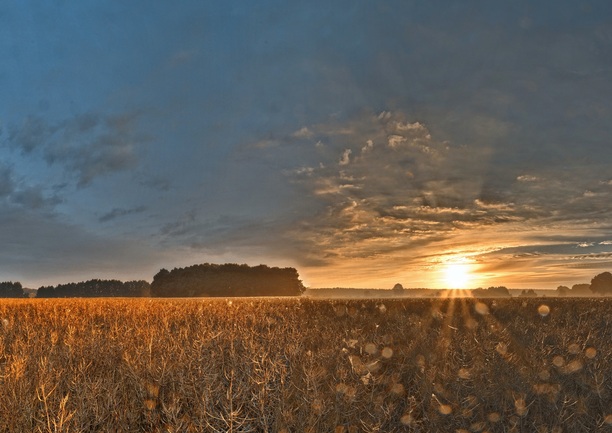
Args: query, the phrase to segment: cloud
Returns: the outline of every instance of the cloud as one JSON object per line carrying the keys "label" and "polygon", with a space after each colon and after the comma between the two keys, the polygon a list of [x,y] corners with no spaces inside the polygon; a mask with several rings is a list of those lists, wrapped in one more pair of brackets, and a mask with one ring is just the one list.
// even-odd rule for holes
{"label": "cloud", "polygon": [[51,209],[63,201],[56,195],[48,196],[45,195],[43,190],[39,187],[26,187],[16,191],[12,194],[11,198],[13,202],[24,207],[25,208],[35,210]]}
{"label": "cloud", "polygon": [[148,188],[158,191],[164,192],[170,190],[171,186],[171,182],[167,179],[163,177],[159,176],[151,175],[146,173],[138,176],[138,180],[139,184]]}
{"label": "cloud", "polygon": [[442,239],[462,223],[493,217],[491,213],[512,212],[514,207],[489,209],[475,204],[480,192],[480,170],[468,165],[468,160],[477,161],[483,155],[467,153],[465,148],[452,148],[447,142],[436,141],[423,123],[406,121],[402,113],[383,112],[377,115],[366,115],[347,122],[315,125],[309,128],[315,138],[329,144],[323,149],[313,149],[320,161],[304,170],[287,171],[294,183],[322,206],[313,206],[321,212],[297,223],[288,236],[302,245],[301,251],[316,251],[317,257],[302,258],[308,261],[325,263],[325,257],[333,259],[380,256]]}
{"label": "cloud", "polygon": [[[467,256],[478,262],[485,272],[488,264],[521,270],[530,275],[521,286],[533,283],[538,287],[557,278],[571,281],[569,272],[552,267],[571,261],[579,242],[603,242],[609,239],[608,218],[612,193],[604,167],[593,167],[579,160],[574,163],[551,161],[545,164],[515,155],[509,159],[500,149],[511,148],[515,133],[511,124],[497,125],[494,133],[489,130],[494,121],[483,122],[490,127],[473,141],[440,133],[439,119],[415,119],[401,111],[363,112],[352,115],[332,115],[326,121],[305,125],[309,136],[301,136],[289,127],[284,138],[280,132],[274,133],[275,147],[244,146],[236,172],[253,175],[232,184],[239,186],[248,184],[268,186],[268,197],[283,197],[283,215],[276,213],[276,235],[261,239],[247,231],[257,231],[257,223],[229,226],[220,235],[218,245],[249,244],[270,253],[292,257],[305,274],[327,281],[338,272],[337,283],[374,281],[384,274],[399,281],[402,275],[424,275],[435,270],[441,255]],[[470,122],[483,123],[480,115],[471,120],[467,114],[458,118],[469,129]],[[557,245],[547,247],[559,232],[568,235]],[[499,284],[509,284],[502,279],[512,274],[492,274],[488,277],[498,279]],[[191,226],[196,234],[208,230]],[[506,254],[508,248],[516,248],[516,254]],[[230,234],[234,231],[243,237],[239,240]]]}
{"label": "cloud", "polygon": [[350,156],[352,152],[352,150],[350,149],[345,149],[343,153],[341,158],[338,163],[341,166],[345,166],[349,164],[350,162]]}
{"label": "cloud", "polygon": [[0,163],[0,198],[5,198],[5,203],[13,207],[17,206],[24,209],[35,210],[50,210],[56,205],[60,203],[61,199],[54,193],[49,195],[45,193],[45,189],[41,186],[35,186],[29,185],[23,180],[17,178],[12,167],[5,164]]}
{"label": "cloud", "polygon": [[611,259],[612,257],[612,252],[603,252],[601,253],[591,253],[587,254],[577,255],[570,257],[571,259],[576,260],[603,259]]}
{"label": "cloud", "polygon": [[29,116],[19,125],[10,125],[8,139],[9,147],[20,150],[25,156],[40,151],[43,158],[48,164],[61,166],[76,177],[78,186],[86,186],[99,176],[134,168],[138,161],[136,150],[138,144],[146,140],[135,132],[138,113],[126,113],[119,115],[106,115],[90,113],[80,115],[52,124],[39,117]]}
{"label": "cloud", "polygon": [[14,186],[12,176],[12,170],[7,166],[3,164],[0,164],[0,198],[4,197],[8,197],[13,191]]}
{"label": "cloud", "polygon": [[13,146],[17,147],[25,153],[29,153],[42,146],[48,141],[50,137],[54,135],[58,128],[58,126],[49,125],[45,120],[37,116],[27,116],[20,126],[10,125],[8,132],[8,140]]}
{"label": "cloud", "polygon": [[293,133],[293,137],[300,138],[310,138],[313,136],[313,132],[308,128],[306,127],[304,127]]}
{"label": "cloud", "polygon": [[539,180],[539,178],[535,176],[529,175],[521,175],[517,177],[517,180],[520,182],[535,182]]}
{"label": "cloud", "polygon": [[127,209],[123,208],[114,208],[109,212],[101,216],[99,219],[100,222],[107,222],[115,219],[121,217],[141,213],[147,210],[147,206],[140,206],[136,207]]}
{"label": "cloud", "polygon": [[[540,167],[522,175],[514,162],[492,166],[490,147],[481,145],[458,145],[450,141],[438,139],[425,122],[409,119],[403,113],[386,111],[376,115],[366,113],[353,118],[331,119],[325,123],[308,125],[309,137],[300,142],[295,136],[282,140],[273,153],[277,160],[295,167],[282,170],[296,190],[295,195],[307,209],[301,217],[285,221],[282,240],[293,249],[293,257],[313,275],[317,275],[316,267],[348,270],[350,262],[355,272],[363,265],[370,269],[382,263],[399,263],[402,268],[421,272],[436,266],[435,261],[441,254],[466,255],[498,269],[523,269],[527,266],[541,267],[548,260],[561,261],[575,254],[571,249],[588,237],[604,231],[586,222],[607,210],[612,193],[597,173],[582,172],[580,167],[568,167],[576,176],[560,171],[553,165]],[[550,245],[533,234],[550,237],[556,233],[575,233],[576,240],[564,240],[564,246]],[[495,172],[514,173],[507,183],[489,184]],[[322,147],[302,146],[318,141],[327,143]],[[547,277],[542,272],[537,278],[553,278],[554,272]],[[508,248],[515,248],[517,252],[510,254]],[[585,195],[584,190],[598,192]]]}

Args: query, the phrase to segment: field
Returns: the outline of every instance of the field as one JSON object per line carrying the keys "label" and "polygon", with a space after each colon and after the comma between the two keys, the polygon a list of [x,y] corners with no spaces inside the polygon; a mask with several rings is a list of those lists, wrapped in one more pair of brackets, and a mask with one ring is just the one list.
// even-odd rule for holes
{"label": "field", "polygon": [[612,432],[612,299],[515,299],[481,300],[458,298],[442,299],[360,300],[244,299],[152,300],[148,299],[48,300],[0,300],[0,432],[463,432]]}

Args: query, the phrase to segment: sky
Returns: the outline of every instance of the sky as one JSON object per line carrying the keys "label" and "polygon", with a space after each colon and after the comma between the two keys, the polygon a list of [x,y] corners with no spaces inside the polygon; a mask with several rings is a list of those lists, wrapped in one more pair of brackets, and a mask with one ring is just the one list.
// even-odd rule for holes
{"label": "sky", "polygon": [[308,287],[391,288],[396,282],[408,287],[451,287],[455,277],[471,287],[551,288],[585,282],[612,267],[612,8],[610,1],[391,1],[212,1],[150,2],[10,0],[0,3],[0,281],[18,281],[30,288],[95,278],[151,279],[160,270],[206,262],[295,267]]}

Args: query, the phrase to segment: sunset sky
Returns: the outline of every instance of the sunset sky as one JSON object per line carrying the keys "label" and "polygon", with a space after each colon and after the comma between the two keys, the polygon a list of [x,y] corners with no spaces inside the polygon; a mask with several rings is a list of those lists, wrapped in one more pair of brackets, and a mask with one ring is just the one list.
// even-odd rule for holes
{"label": "sunset sky", "polygon": [[158,270],[207,262],[296,267],[307,286],[315,287],[431,287],[468,286],[504,285],[514,288],[550,288],[589,281],[595,274],[612,269],[612,1],[597,1],[275,1],[8,1],[0,4],[0,281],[16,280],[31,288],[92,278],[151,279]]}

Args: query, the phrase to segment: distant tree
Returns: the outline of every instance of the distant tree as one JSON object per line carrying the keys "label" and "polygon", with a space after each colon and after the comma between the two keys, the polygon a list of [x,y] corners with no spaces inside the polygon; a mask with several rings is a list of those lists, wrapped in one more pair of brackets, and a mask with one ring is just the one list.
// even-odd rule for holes
{"label": "distant tree", "polygon": [[511,295],[507,287],[503,286],[498,286],[496,287],[490,287],[486,290],[488,290],[490,295],[492,296],[501,297],[511,297]]}
{"label": "distant tree", "polygon": [[524,289],[519,296],[522,297],[537,297],[537,296],[536,292],[532,289]]}
{"label": "distant tree", "polygon": [[556,290],[557,292],[557,296],[568,296],[570,293],[570,288],[566,286],[560,285],[562,286],[558,286]]}
{"label": "distant tree", "polygon": [[472,290],[472,295],[476,297],[511,297],[509,290],[504,286],[499,286],[495,287],[490,287],[486,289],[479,288]]}
{"label": "distant tree", "polygon": [[591,281],[590,289],[594,294],[607,295],[612,295],[612,273],[608,272],[603,272],[603,273],[596,275]]}
{"label": "distant tree", "polygon": [[570,296],[590,296],[594,293],[591,291],[591,287],[590,284],[586,283],[581,283],[583,284],[574,284],[571,289]]}
{"label": "distant tree", "polygon": [[392,290],[394,291],[392,292],[403,293],[404,289],[404,288],[401,283],[396,283],[398,284],[395,284]]}
{"label": "distant tree", "polygon": [[207,296],[213,297],[252,296],[294,296],[301,295],[305,289],[296,270],[292,268],[280,268],[263,265],[252,267],[247,265],[229,264],[212,264],[207,263],[183,268],[176,268],[169,272],[165,269],[160,270],[154,277],[151,287],[151,295],[163,297],[184,297]]}
{"label": "distant tree", "polygon": [[27,297],[20,282],[0,282],[0,297],[5,298],[20,298]]}

